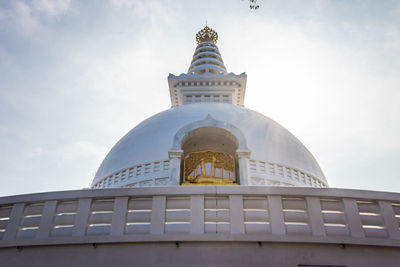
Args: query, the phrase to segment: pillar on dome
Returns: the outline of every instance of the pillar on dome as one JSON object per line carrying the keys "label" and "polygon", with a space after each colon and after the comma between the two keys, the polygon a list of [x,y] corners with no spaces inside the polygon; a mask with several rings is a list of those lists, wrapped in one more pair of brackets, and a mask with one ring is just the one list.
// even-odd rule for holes
{"label": "pillar on dome", "polygon": [[249,162],[250,160],[250,156],[251,152],[247,150],[237,150],[236,153],[238,161],[239,169],[239,177],[240,185],[245,185],[245,186],[249,185],[250,175],[250,166]]}
{"label": "pillar on dome", "polygon": [[170,165],[169,175],[170,185],[179,185],[180,183],[180,178],[181,162],[183,154],[183,151],[181,150],[173,150],[168,152],[169,155]]}

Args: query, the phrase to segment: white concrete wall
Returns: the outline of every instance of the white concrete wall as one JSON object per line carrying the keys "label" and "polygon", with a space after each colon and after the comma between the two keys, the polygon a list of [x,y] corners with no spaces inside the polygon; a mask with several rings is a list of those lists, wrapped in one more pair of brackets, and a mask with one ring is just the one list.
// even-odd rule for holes
{"label": "white concrete wall", "polygon": [[0,249],[0,267],[15,267],[55,267],[85,267],[89,266],[104,267],[116,266],[120,267],[129,266],[169,266],[178,267],[197,266],[201,267],[205,266],[220,267],[224,266],[277,267],[294,267],[303,266],[324,267],[344,266],[349,267],[399,267],[400,257],[399,248],[384,247],[326,244],[301,244],[279,243],[261,243],[261,247],[257,242],[180,242],[177,247],[175,242],[159,242],[157,243],[129,243],[107,244],[92,244],[60,246],[49,246],[14,248],[6,248]]}
{"label": "white concrete wall", "polygon": [[[68,191],[14,196],[0,198],[0,264],[7,262],[26,262],[29,254],[44,265],[51,264],[52,258],[41,257],[42,252],[60,254],[59,258],[68,257],[62,253],[77,254],[76,258],[83,258],[83,252],[94,243],[101,247],[109,247],[110,258],[119,257],[127,259],[128,255],[121,254],[120,249],[134,248],[133,254],[138,253],[134,258],[150,262],[154,259],[142,252],[143,247],[152,248],[162,258],[167,256],[168,246],[180,241],[183,247],[188,244],[187,260],[199,253],[206,253],[211,245],[222,252],[212,257],[229,259],[229,253],[234,257],[241,254],[247,259],[271,260],[275,257],[264,253],[276,249],[279,265],[266,266],[283,266],[284,259],[291,259],[292,264],[321,264],[326,256],[326,264],[350,266],[376,266],[360,264],[368,263],[362,255],[364,251],[370,251],[368,257],[388,254],[386,261],[389,267],[399,256],[400,240],[399,224],[400,212],[400,194],[357,190],[274,187],[218,186],[165,187]],[[298,252],[311,248],[323,248],[327,251],[323,258],[315,250],[305,254]],[[93,252],[97,256],[86,263],[93,265],[104,256]],[[343,250],[349,248],[354,251],[342,258]],[[184,265],[185,259],[176,258],[177,263]],[[354,265],[352,253],[360,265]],[[206,260],[211,265],[213,258]],[[200,258],[193,263],[201,263]],[[262,248],[257,247],[260,241]]]}

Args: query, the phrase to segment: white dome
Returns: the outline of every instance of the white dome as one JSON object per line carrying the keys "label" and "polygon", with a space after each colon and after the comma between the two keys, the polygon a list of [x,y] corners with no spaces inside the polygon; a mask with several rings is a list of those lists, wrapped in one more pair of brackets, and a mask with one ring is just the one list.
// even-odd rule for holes
{"label": "white dome", "polygon": [[[92,183],[92,188],[135,186],[143,186],[166,185],[170,184],[165,174],[168,170],[169,151],[180,149],[177,137],[182,130],[189,125],[199,125],[208,119],[235,129],[243,140],[238,149],[246,149],[250,151],[250,184],[265,185],[285,185],[304,186],[327,187],[327,182],[316,160],[303,144],[291,133],[274,121],[261,114],[243,107],[221,103],[196,103],[172,108],[157,114],[142,122],[126,134],[111,150],[105,158],[98,170]],[[159,183],[153,179],[163,180],[163,183]]]}

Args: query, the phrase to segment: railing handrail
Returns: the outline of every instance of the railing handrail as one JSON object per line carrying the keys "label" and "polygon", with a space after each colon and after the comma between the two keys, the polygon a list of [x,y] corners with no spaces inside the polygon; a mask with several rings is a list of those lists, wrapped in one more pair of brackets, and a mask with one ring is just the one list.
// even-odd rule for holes
{"label": "railing handrail", "polygon": [[95,189],[72,190],[47,192],[39,193],[33,193],[0,197],[0,205],[5,205],[26,202],[33,202],[50,200],[87,198],[104,197],[131,196],[139,195],[143,196],[147,196],[171,194],[179,195],[196,194],[208,195],[223,194],[229,195],[230,194],[275,195],[300,196],[332,197],[343,198],[350,198],[391,201],[400,203],[400,193],[392,192],[378,191],[355,189],[329,188],[293,187],[279,187],[257,186],[189,186],[182,187],[172,186],[162,187],[119,188]]}

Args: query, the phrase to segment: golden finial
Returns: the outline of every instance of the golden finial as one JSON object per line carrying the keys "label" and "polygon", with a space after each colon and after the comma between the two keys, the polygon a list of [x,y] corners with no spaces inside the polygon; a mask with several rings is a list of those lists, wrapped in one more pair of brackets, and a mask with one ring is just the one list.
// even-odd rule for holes
{"label": "golden finial", "polygon": [[206,41],[216,44],[217,40],[218,40],[218,36],[217,32],[207,26],[206,26],[196,34],[196,40],[198,44],[199,44]]}

